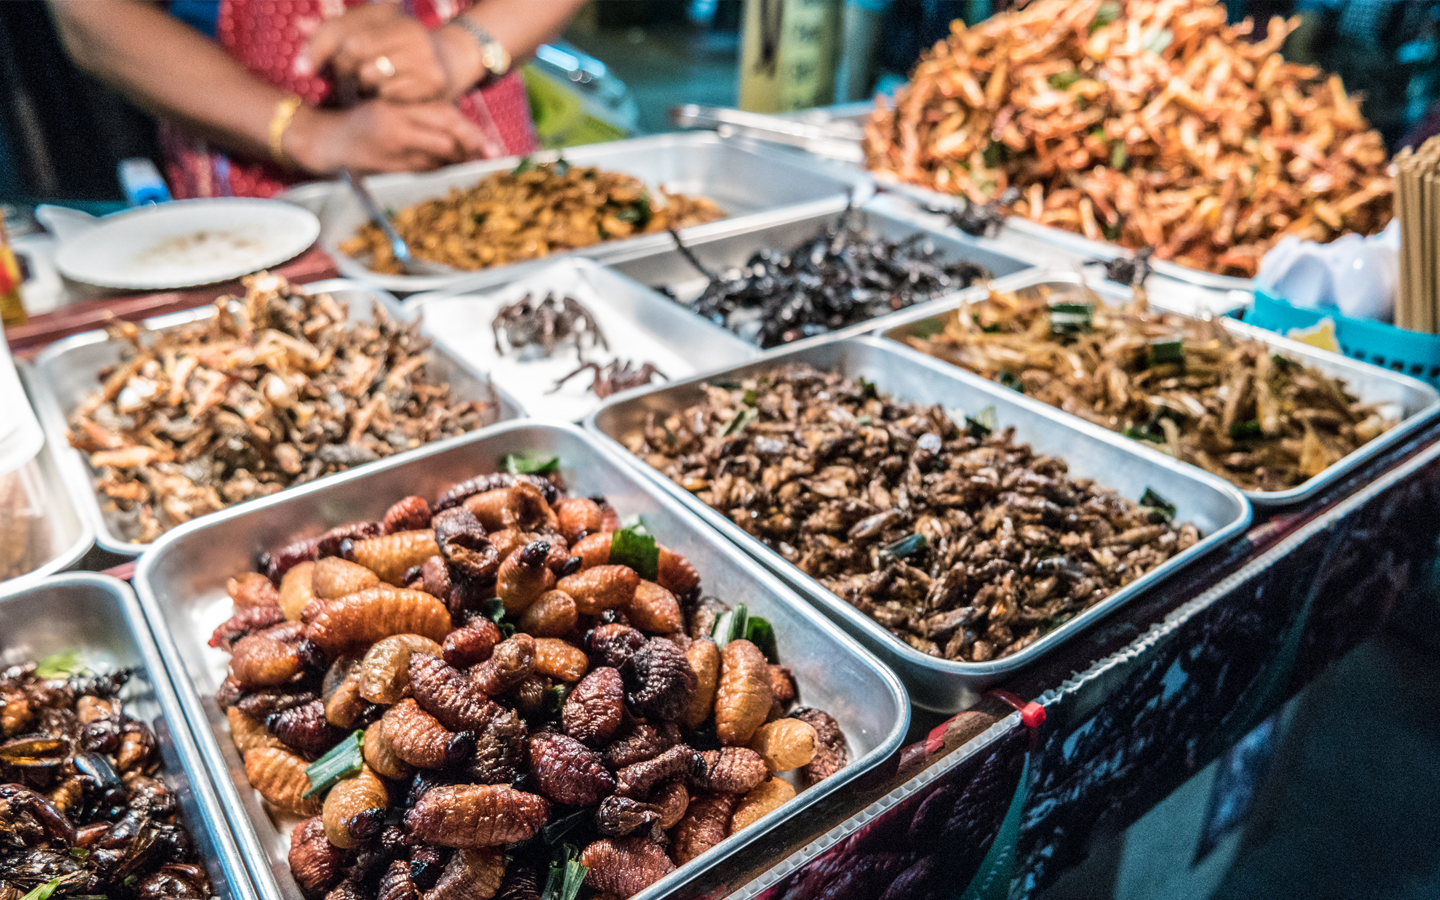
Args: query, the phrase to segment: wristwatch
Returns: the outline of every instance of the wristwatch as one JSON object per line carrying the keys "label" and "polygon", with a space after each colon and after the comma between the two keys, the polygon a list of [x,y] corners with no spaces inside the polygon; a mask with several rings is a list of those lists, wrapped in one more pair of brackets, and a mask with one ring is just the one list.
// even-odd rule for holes
{"label": "wristwatch", "polygon": [[485,29],[465,15],[457,15],[450,22],[465,30],[476,40],[481,52],[481,60],[486,73],[481,83],[487,82],[502,77],[509,72],[512,62],[511,54]]}

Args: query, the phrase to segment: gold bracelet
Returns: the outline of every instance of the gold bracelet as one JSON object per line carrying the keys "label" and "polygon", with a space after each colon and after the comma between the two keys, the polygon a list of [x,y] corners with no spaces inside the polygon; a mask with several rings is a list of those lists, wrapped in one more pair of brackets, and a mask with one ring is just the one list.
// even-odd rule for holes
{"label": "gold bracelet", "polygon": [[294,162],[285,152],[283,146],[283,138],[291,123],[296,112],[303,102],[299,95],[291,94],[277,103],[270,121],[268,133],[268,147],[271,158],[278,164],[286,168],[293,168]]}

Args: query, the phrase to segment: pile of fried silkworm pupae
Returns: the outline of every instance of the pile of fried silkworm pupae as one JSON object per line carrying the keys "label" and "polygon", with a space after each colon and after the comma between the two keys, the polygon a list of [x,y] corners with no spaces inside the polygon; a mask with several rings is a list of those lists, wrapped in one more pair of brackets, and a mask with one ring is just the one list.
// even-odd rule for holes
{"label": "pile of fried silkworm pupae", "polygon": [[796,682],[775,657],[773,628],[734,630],[745,610],[702,595],[700,575],[683,556],[654,541],[642,525],[625,527],[603,498],[569,497],[554,477],[502,474],[481,475],[448,488],[433,504],[416,495],[401,499],[379,521],[348,524],[262,555],[260,570],[229,579],[235,614],[217,629],[210,644],[231,651],[229,675],[217,695],[251,784],[272,807],[304,818],[292,829],[289,861],[295,879],[308,898],[538,898],[550,878],[564,883],[552,896],[630,897],[847,764],[849,754],[837,721],[820,709],[796,707]]}

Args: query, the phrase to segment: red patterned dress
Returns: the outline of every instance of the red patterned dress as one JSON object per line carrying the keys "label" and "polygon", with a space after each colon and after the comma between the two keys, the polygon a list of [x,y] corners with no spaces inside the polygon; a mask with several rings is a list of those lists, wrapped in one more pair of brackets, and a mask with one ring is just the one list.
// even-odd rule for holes
{"label": "red patterned dress", "polygon": [[[294,63],[313,29],[303,27],[341,14],[350,6],[363,5],[366,0],[220,0],[215,35],[218,42],[256,77],[279,88],[296,93],[315,106],[335,106],[333,83],[317,75],[296,75]],[[222,196],[270,197],[299,182],[313,180],[313,176],[284,169],[267,158],[230,156],[171,122],[161,122],[160,139],[166,159],[166,177],[176,199]],[[537,149],[538,144],[530,117],[524,86],[517,72],[512,72],[499,81],[463,96],[457,107],[486,133],[495,155],[525,154]],[[437,27],[469,6],[472,0],[404,0],[403,8],[428,28]]]}

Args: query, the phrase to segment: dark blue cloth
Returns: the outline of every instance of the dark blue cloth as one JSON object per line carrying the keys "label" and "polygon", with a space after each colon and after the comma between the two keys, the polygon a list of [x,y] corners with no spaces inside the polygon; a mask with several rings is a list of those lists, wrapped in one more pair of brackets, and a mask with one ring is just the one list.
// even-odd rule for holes
{"label": "dark blue cloth", "polygon": [[220,0],[172,0],[168,5],[169,13],[211,38],[215,38]]}

